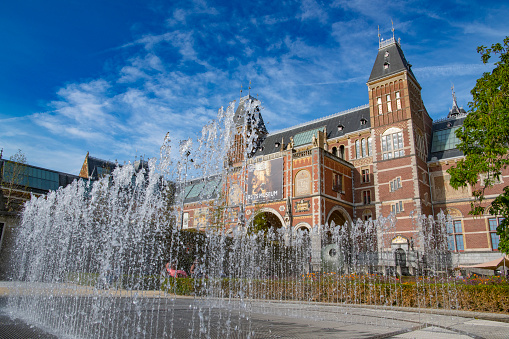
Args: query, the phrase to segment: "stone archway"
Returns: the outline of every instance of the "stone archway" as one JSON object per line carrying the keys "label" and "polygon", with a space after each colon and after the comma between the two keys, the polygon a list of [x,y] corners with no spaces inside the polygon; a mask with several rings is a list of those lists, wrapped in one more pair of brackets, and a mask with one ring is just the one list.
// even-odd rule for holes
{"label": "stone archway", "polygon": [[350,216],[344,208],[340,206],[334,206],[329,213],[326,220],[327,225],[331,225],[331,221],[334,221],[334,224],[342,226],[346,223],[348,223],[348,225],[352,225],[352,220]]}
{"label": "stone archway", "polygon": [[263,231],[265,232],[271,228],[275,230],[281,228],[285,227],[285,223],[283,217],[275,210],[271,208],[263,208],[253,214],[252,217],[247,221],[248,229],[255,231]]}

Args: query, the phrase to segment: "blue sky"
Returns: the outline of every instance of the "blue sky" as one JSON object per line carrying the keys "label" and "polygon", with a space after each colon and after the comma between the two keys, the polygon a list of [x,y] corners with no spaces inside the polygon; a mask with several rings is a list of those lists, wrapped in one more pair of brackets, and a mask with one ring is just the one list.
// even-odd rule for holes
{"label": "blue sky", "polygon": [[494,66],[483,66],[475,47],[502,41],[509,32],[509,4],[503,1],[382,1],[353,0],[319,1],[315,0],[234,2],[197,0],[175,1],[149,0],[27,1],[0,2],[0,38],[2,45],[0,56],[0,146],[6,159],[20,149],[25,153],[30,164],[74,174],[78,173],[87,151],[93,156],[122,163],[141,156],[150,157],[157,156],[166,132],[174,141],[196,137],[202,126],[214,118],[219,108],[238,98],[241,83],[245,94],[251,80],[251,95],[258,95],[264,107],[262,114],[269,130],[274,131],[368,103],[367,81],[376,57],[378,45],[377,26],[383,38],[391,38],[391,18],[394,22],[395,32],[421,86],[424,104],[433,119],[446,115],[452,103],[450,87],[454,84],[459,104],[466,108],[476,79]]}

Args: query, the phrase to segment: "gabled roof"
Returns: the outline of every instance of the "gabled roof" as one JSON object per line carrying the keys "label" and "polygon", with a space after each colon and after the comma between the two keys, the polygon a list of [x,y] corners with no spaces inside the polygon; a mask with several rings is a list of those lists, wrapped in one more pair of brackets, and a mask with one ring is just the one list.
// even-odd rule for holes
{"label": "gabled roof", "polygon": [[390,75],[398,73],[402,71],[407,71],[413,78],[416,82],[416,78],[411,69],[411,66],[406,59],[399,43],[394,40],[393,38],[381,42],[377,57],[374,64],[368,83]]}
{"label": "gabled roof", "polygon": [[[254,155],[255,156],[272,154],[281,150],[281,146],[285,147],[290,141],[290,137],[294,137],[294,146],[300,146],[312,143],[312,135],[318,130],[326,131],[328,139],[336,138],[356,131],[370,128],[370,116],[369,105],[365,105],[356,108],[341,112],[319,119],[306,123],[268,134],[267,136]],[[302,138],[306,137],[310,140],[297,140],[296,135],[300,135]],[[340,125],[342,126],[342,131],[337,127]],[[360,122],[364,119],[364,125]],[[276,147],[276,143],[279,143],[279,147]]]}

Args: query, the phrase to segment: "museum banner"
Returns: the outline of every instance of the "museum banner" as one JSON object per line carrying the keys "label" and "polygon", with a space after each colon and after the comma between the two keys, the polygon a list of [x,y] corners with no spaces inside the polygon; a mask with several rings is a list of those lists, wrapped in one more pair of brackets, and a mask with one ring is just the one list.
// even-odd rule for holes
{"label": "museum banner", "polygon": [[248,165],[248,172],[247,203],[249,204],[283,199],[283,191],[282,193],[283,185],[283,158],[279,158],[271,160]]}

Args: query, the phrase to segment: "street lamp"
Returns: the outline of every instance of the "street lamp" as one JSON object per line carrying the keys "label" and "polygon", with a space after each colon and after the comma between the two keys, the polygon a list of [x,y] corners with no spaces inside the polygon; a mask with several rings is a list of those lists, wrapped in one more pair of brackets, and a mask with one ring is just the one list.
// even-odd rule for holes
{"label": "street lamp", "polygon": [[183,190],[181,190],[183,193],[182,201],[181,206],[181,230],[183,230],[184,218],[184,204],[185,196],[184,194],[186,189],[187,181],[187,170],[188,162],[194,163],[193,162],[195,161],[192,159],[188,159],[191,153],[188,149],[185,154],[186,159],[185,164],[185,174],[184,179]]}

